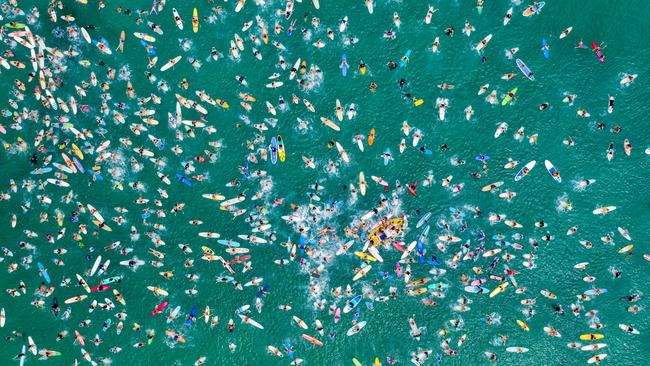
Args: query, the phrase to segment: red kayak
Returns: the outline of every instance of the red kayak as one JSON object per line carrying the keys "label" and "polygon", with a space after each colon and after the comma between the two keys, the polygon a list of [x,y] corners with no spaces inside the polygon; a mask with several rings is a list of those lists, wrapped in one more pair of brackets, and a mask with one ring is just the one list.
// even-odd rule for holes
{"label": "red kayak", "polygon": [[95,286],[91,288],[91,291],[95,292],[99,292],[106,291],[110,289],[110,286],[106,285],[98,285],[100,286]]}
{"label": "red kayak", "polygon": [[408,193],[414,196],[417,196],[416,188],[417,188],[418,181],[415,181],[413,184],[409,185],[407,183],[406,187],[408,191]]}
{"label": "red kayak", "polygon": [[151,313],[151,316],[154,316],[161,313],[167,306],[168,305],[168,301],[164,301],[164,302],[157,306],[155,308]]}
{"label": "red kayak", "polygon": [[592,41],[591,45],[597,57],[602,64],[604,64],[605,61],[604,60],[605,58],[601,51],[600,47],[597,45],[595,41]]}

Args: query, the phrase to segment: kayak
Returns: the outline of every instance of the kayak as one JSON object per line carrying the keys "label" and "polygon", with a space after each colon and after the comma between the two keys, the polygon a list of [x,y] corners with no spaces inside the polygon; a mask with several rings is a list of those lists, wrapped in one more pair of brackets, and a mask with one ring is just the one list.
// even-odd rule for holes
{"label": "kayak", "polygon": [[508,104],[513,98],[517,92],[519,88],[515,88],[511,90],[502,101],[501,105],[504,106]]}
{"label": "kayak", "polygon": [[559,172],[549,160],[545,160],[545,166],[547,170],[552,177],[553,179],[559,183],[561,183],[562,180]]}
{"label": "kayak", "polygon": [[529,174],[531,170],[535,167],[536,163],[535,159],[525,165],[516,175],[515,177],[515,181],[519,181],[520,180],[524,177]]}
{"label": "kayak", "polygon": [[604,60],[605,58],[601,51],[599,46],[597,45],[595,41],[592,41],[591,45],[597,57],[602,64],[604,64],[605,61]]}
{"label": "kayak", "polygon": [[534,81],[534,74],[524,63],[521,59],[516,59],[516,63],[519,69],[529,80]]}

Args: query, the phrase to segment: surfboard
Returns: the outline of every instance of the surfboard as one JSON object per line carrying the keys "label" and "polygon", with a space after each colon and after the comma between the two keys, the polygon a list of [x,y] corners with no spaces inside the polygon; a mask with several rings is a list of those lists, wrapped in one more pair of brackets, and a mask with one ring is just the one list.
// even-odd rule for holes
{"label": "surfboard", "polygon": [[182,56],[176,56],[168,61],[166,64],[161,67],[160,71],[163,72],[174,66],[176,64],[181,60]]}
{"label": "surfboard", "polygon": [[481,50],[484,49],[492,38],[493,34],[489,34],[479,42],[475,47],[476,51],[480,53]]}
{"label": "surfboard", "polygon": [[325,117],[320,117],[322,123],[329,127],[335,131],[339,132],[340,131],[340,127],[335,123],[331,120]]}
{"label": "surfboard", "polygon": [[592,213],[596,215],[600,215],[599,214],[603,215],[613,211],[616,210],[616,206],[604,206],[606,207],[601,207],[593,210]]}
{"label": "surfboard", "polygon": [[550,55],[549,46],[548,42],[546,39],[542,39],[541,46],[542,44],[542,50],[544,57],[548,59]]}
{"label": "surfboard", "polygon": [[192,23],[193,32],[196,33],[198,32],[199,24],[198,13],[197,8],[194,8],[193,10]]}
{"label": "surfboard", "polygon": [[519,88],[515,87],[504,97],[501,103],[502,106],[504,106],[508,104],[514,97],[518,90],[518,89]]}

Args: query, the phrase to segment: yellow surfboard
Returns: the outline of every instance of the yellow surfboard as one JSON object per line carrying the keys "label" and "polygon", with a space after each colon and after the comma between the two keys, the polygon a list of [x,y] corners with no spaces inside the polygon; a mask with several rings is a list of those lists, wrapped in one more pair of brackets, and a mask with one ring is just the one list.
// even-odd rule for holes
{"label": "yellow surfboard", "polygon": [[634,244],[630,244],[618,250],[618,253],[624,253],[630,251],[634,246]]}
{"label": "yellow surfboard", "polygon": [[79,159],[83,160],[84,158],[84,156],[82,152],[79,148],[75,143],[72,143],[71,146],[74,153]]}
{"label": "yellow surfboard", "polygon": [[530,330],[528,326],[522,321],[520,320],[516,320],[517,324],[525,331],[529,331]]}
{"label": "yellow surfboard", "polygon": [[496,287],[489,295],[490,298],[492,298],[502,292],[509,284],[509,282],[504,282]]}
{"label": "yellow surfboard", "polygon": [[587,333],[589,334],[584,334],[580,335],[580,339],[583,340],[599,340],[605,337],[604,336],[603,334],[599,334]]}
{"label": "yellow surfboard", "polygon": [[193,32],[196,33],[198,32],[199,22],[198,17],[198,13],[197,8],[194,8],[193,10],[192,23]]}

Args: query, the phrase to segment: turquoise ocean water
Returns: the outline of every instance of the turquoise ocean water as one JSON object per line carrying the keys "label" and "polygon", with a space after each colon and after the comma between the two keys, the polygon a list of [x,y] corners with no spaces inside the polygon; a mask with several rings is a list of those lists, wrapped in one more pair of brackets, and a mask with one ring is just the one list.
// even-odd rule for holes
{"label": "turquoise ocean water", "polygon": [[[137,100],[126,98],[124,79],[111,81],[109,107],[125,101],[127,124],[116,124],[105,115],[107,134],[87,140],[94,148],[108,138],[118,161],[102,164],[103,181],[91,182],[91,175],[71,174],[68,179],[76,198],[68,205],[59,199],[71,189],[48,186],[43,190],[9,192],[8,182],[51,177],[30,175],[34,136],[43,126],[42,115],[61,116],[61,111],[47,111],[32,95],[38,79],[28,82],[29,52],[19,44],[12,52],[28,69],[3,69],[1,79],[9,100],[17,77],[28,86],[18,108],[39,109],[40,122],[23,120],[20,131],[9,128],[13,120],[3,119],[8,134],[0,136],[9,145],[20,135],[29,145],[28,152],[0,154],[4,175],[1,191],[13,197],[0,203],[3,229],[0,244],[15,255],[4,255],[3,266],[19,263],[16,272],[0,271],[2,287],[11,290],[24,281],[28,294],[15,298],[3,291],[0,301],[8,317],[0,333],[8,337],[13,329],[26,335],[2,342],[0,358],[11,363],[29,334],[40,347],[60,351],[64,355],[42,362],[29,353],[27,364],[84,362],[72,335],[59,342],[54,339],[59,331],[79,329],[88,341],[99,333],[104,343],[84,347],[94,359],[111,358],[115,365],[139,364],[188,365],[207,355],[207,364],[282,365],[291,361],[267,353],[268,344],[280,348],[287,338],[294,344],[295,355],[309,365],[349,365],[353,356],[368,366],[376,356],[386,365],[386,355],[394,355],[400,364],[409,364],[410,352],[429,349],[442,354],[440,343],[448,337],[458,356],[443,356],[440,365],[487,364],[483,351],[497,352],[501,365],[584,365],[593,353],[567,348],[581,333],[604,333],[606,364],[635,365],[646,363],[649,319],[643,298],[638,315],[625,310],[631,304],[618,299],[633,292],[647,293],[647,254],[650,162],[642,150],[648,147],[647,106],[650,51],[648,13],[642,1],[548,1],[540,14],[527,19],[520,15],[527,5],[488,0],[480,16],[473,1],[431,1],[438,10],[425,25],[426,1],[378,1],[371,16],[362,1],[322,0],[319,11],[307,0],[295,4],[296,32],[287,37],[288,20],[276,13],[286,2],[270,0],[262,7],[249,0],[240,13],[234,13],[235,2],[169,1],[159,15],[142,16],[145,24],[135,25],[135,17],[114,12],[117,6],[150,10],[148,1],[109,2],[104,10],[66,0],[58,14],[75,16],[74,23],[50,22],[45,2],[20,1],[22,10],[37,6],[41,18],[29,27],[51,47],[76,50],[81,54],[67,59],[61,87],[52,94],[67,101],[72,94],[91,111],[69,117],[75,128],[95,131],[102,91],[91,87],[82,99],[73,90],[94,71],[100,82],[106,81],[106,65],[118,70],[127,67],[138,98],[154,93],[163,98],[160,105],[147,104],[161,123],[147,132],[165,140],[165,149],[159,152],[145,135],[132,135],[128,125],[139,122]],[[508,250],[517,256],[509,265],[528,292],[516,295],[512,286],[495,298],[462,292],[461,273],[473,277],[472,266],[487,268],[491,260],[462,261],[439,280],[451,285],[436,307],[424,307],[419,298],[405,296],[404,281],[393,272],[400,253],[393,249],[381,250],[385,263],[376,264],[365,279],[352,283],[353,269],[361,264],[353,254],[332,257],[319,279],[312,279],[297,262],[280,267],[272,261],[289,256],[280,244],[290,237],[297,243],[299,233],[279,217],[291,214],[290,203],[306,207],[313,182],[322,183],[321,202],[340,202],[337,213],[311,226],[308,237],[317,241],[319,230],[330,224],[336,233],[319,245],[319,253],[332,255],[345,240],[343,229],[377,204],[383,189],[370,180],[370,175],[382,176],[394,190],[396,179],[403,184],[419,181],[417,198],[401,192],[395,210],[410,216],[403,240],[408,243],[418,237],[416,210],[433,212],[427,252],[447,262],[459,249],[456,243],[443,254],[435,248],[435,238],[446,231],[434,222],[451,219],[449,207],[462,208],[469,229],[461,233],[455,225],[452,232],[475,248],[477,232],[486,232],[485,249],[495,248],[491,235],[522,233],[523,251]],[[219,263],[200,260],[200,245],[208,245],[230,259],[221,246],[196,236],[199,231],[218,231],[223,239],[251,233],[251,226],[199,195],[218,192],[230,199],[243,191],[249,198],[238,207],[254,212],[261,206],[278,238],[272,244],[250,245],[253,268],[242,275],[240,265],[235,266],[240,284],[261,276],[270,287],[262,312],[250,315],[266,327],[263,331],[241,323],[233,311],[245,303],[254,307],[256,288],[215,283],[215,277],[226,273]],[[288,154],[285,163],[250,163],[251,170],[265,170],[272,186],[259,201],[249,200],[260,188],[260,179],[243,179],[239,169],[250,152],[245,146],[258,132],[251,126],[236,127],[244,114],[255,124],[270,116],[263,101],[276,104],[280,95],[291,105],[264,134],[263,148],[273,135],[282,134]],[[78,286],[59,287],[59,282],[91,267],[97,254],[112,262],[105,276],[125,275],[117,286],[128,304],[111,311],[86,312],[90,299],[113,298],[111,293],[92,293],[84,303],[66,306],[62,300],[85,292]],[[166,117],[175,110],[175,92],[198,102],[195,89],[230,103],[228,111],[207,105],[207,122],[218,130],[212,135],[197,128],[196,137],[177,141]],[[167,160],[163,172],[172,178],[188,160],[208,149],[220,155],[216,163],[194,163],[197,173],[207,174],[209,179],[190,188],[173,179],[171,186],[161,184],[151,163],[137,156],[145,168],[134,172],[129,163],[134,151],[120,146],[119,137],[130,137],[134,147],[144,146]],[[356,294],[370,289],[387,295],[390,286],[398,287],[398,298],[368,309],[362,300],[360,317],[368,324],[357,336],[345,337],[353,316],[347,314],[335,325],[327,309],[332,302],[344,306],[346,298],[334,299],[328,291],[348,283]],[[96,229],[87,213],[80,216],[89,229],[81,247],[72,237],[78,226],[68,220],[76,202],[93,204],[106,218],[118,216],[114,206],[129,208],[124,226],[107,221],[114,231],[90,235]],[[146,79],[147,54],[132,33],[138,31],[157,36],[158,68],[173,56],[183,55],[181,63],[166,72],[150,70],[171,89],[164,93]],[[290,66],[299,57],[323,70],[324,80],[311,90],[302,90],[276,65],[280,54]],[[91,38],[104,37],[115,50],[121,30],[127,32],[124,52],[104,55],[81,39],[57,38],[55,29],[92,24]],[[575,318],[569,310],[577,295],[592,287],[581,279],[588,274],[597,278],[593,285],[610,291],[583,304],[585,311],[596,310],[604,329],[593,331],[584,313]],[[134,272],[117,263],[134,255],[150,263],[152,222],[167,227],[157,231],[167,245],[157,249],[167,254],[161,269],[146,265]],[[248,33],[261,34],[256,24],[242,33],[242,24],[258,15],[268,23],[269,37],[287,47],[281,52],[270,44],[256,46],[264,60],[255,60]],[[161,300],[145,288],[150,285],[168,289],[170,307],[181,306],[181,317],[168,327],[162,314],[154,318],[148,314]],[[30,305],[41,282],[35,262],[43,262],[57,287],[42,309]],[[400,129],[404,120],[423,133],[422,143],[434,152],[425,156],[410,145],[399,155]],[[320,115],[334,120],[335,100],[356,105],[358,115],[341,123],[341,133],[320,124]],[[321,348],[300,339],[303,331],[290,319],[293,314],[305,320],[314,336],[313,322],[320,318],[326,331]],[[181,323],[193,305],[201,311],[208,304],[221,321],[213,330],[201,319],[187,331]],[[499,101],[508,90],[518,86],[517,98],[510,106],[490,105],[476,92],[485,83],[498,91]],[[516,171],[502,168],[510,157],[522,163],[536,159],[539,165],[521,182],[512,181]],[[140,220],[142,209],[154,206],[159,186],[170,194],[162,206],[168,217]],[[353,203],[343,185],[356,184],[359,171],[364,171],[369,182],[368,193]],[[525,79],[503,50],[519,46],[517,55],[535,72],[536,82]],[[537,297],[536,315],[526,321],[531,331],[523,333],[514,319],[525,319],[520,299]],[[518,195],[509,203],[479,188],[498,180]],[[605,42],[606,64],[600,64],[590,49],[573,49],[578,40]],[[53,245],[44,236],[60,230],[54,218],[56,208],[66,213],[66,236]],[[246,40],[240,63],[228,58],[229,41],[236,32]],[[501,213],[525,225],[518,230],[488,223],[488,213]],[[507,346],[529,347],[529,353],[515,355],[489,343],[496,335],[508,335]],[[362,152],[351,141],[356,134],[366,135],[375,127],[376,141]],[[440,186],[440,179],[451,175],[466,187],[457,196]],[[325,310],[315,310],[309,291],[310,282],[322,287]],[[49,310],[54,295],[72,314],[68,320],[54,317]],[[631,257],[616,252],[629,242],[617,233],[618,226],[628,229],[635,245]],[[561,172],[564,182],[556,184],[543,169],[543,159],[550,159]],[[412,315],[425,330],[420,342],[410,338],[407,319]],[[440,123],[434,106],[437,96],[450,99],[446,120]],[[239,105],[238,92],[249,92],[258,99],[248,114]],[[407,49],[413,50],[409,65],[390,72],[387,60],[398,61]],[[479,181],[469,175],[482,169],[474,155],[490,155],[489,169]],[[134,250],[127,257],[102,249],[115,240]],[[450,308],[463,293],[473,301],[468,312],[458,313]],[[345,165],[327,143],[339,140],[352,160]],[[166,328],[182,332],[188,343],[172,345],[163,333]],[[538,144],[516,141],[512,134],[522,125],[527,136],[538,133]],[[535,252],[527,242],[548,232],[556,237]],[[491,33],[484,64],[472,46]],[[437,331],[450,328],[449,320],[463,318],[465,326],[440,338]],[[121,336],[115,334],[115,312],[129,313]],[[317,113],[291,103],[291,93],[311,101]],[[286,85],[276,90],[263,87],[275,71]],[[121,170],[124,191],[114,189],[110,168]],[[537,254],[535,270],[523,268],[522,253]],[[413,263],[413,279],[428,276],[429,265]],[[170,8],[176,7],[184,20],[184,32],[175,28]],[[132,348],[133,343],[146,342],[145,329],[157,330],[151,346]],[[192,33],[190,18],[195,6],[201,19],[199,33]],[[612,205],[618,209],[604,217],[591,214],[593,208]],[[343,79],[338,65],[344,52],[352,68]],[[405,91],[426,101],[420,108],[401,98]],[[590,178],[597,182],[583,191],[574,188],[574,181]],[[618,84],[624,73],[640,75],[628,88]],[[642,332],[634,336],[619,330],[618,323],[631,324]],[[502,324],[489,326],[481,319],[496,311]],[[498,123],[507,122],[510,129],[496,140],[493,135]],[[321,19],[317,30],[302,20],[306,13]],[[392,273],[392,278],[370,286],[380,270]],[[395,159],[385,167],[380,155],[389,146]],[[317,170],[303,168],[302,155],[315,158]],[[540,49],[542,37],[550,42],[550,57],[545,60]],[[617,154],[610,163],[604,156],[609,143],[614,142]],[[161,25],[164,37],[148,30],[146,19]],[[503,15],[511,5],[515,11],[510,25],[502,26]],[[563,335],[558,339],[544,334],[542,327],[553,326]],[[225,56],[217,61],[207,61],[212,45]],[[466,18],[477,29],[468,37],[461,33]],[[307,132],[297,130],[296,118],[312,121]],[[216,5],[224,7],[213,23],[205,19]],[[339,19],[348,16],[349,26],[343,35],[337,31]],[[62,162],[57,146],[43,142],[57,162]],[[562,102],[565,91],[578,95],[572,106]],[[178,248],[178,243],[189,243],[194,253],[185,256]],[[616,97],[614,113],[607,114],[608,94]],[[39,204],[36,194],[46,194],[54,201],[48,205]],[[622,152],[625,137],[633,144],[631,157]],[[545,288],[559,297],[554,302],[538,294]],[[204,64],[197,72],[186,60],[191,56]],[[559,200],[571,201],[572,211],[558,210]],[[142,234],[136,242],[128,236],[132,224]],[[175,277],[166,281],[157,272],[173,269]],[[430,52],[434,37],[440,37],[440,53]],[[338,165],[336,175],[324,169],[330,159]],[[474,218],[468,206],[479,206],[484,217]],[[567,314],[555,315],[550,304],[561,304]],[[463,110],[470,104],[476,113],[466,122]],[[586,273],[572,268],[578,262],[590,262]],[[173,204],[186,203],[183,213],[170,213]],[[36,246],[34,252],[18,248],[21,240]],[[184,119],[198,119],[199,114],[183,108]],[[139,193],[126,184],[141,181],[145,190]],[[53,129],[62,139],[75,137],[67,130]],[[249,87],[240,86],[233,75],[245,75]],[[383,39],[383,31],[396,30],[396,40]],[[430,172],[435,179],[432,188],[421,183]],[[368,65],[366,76],[357,72],[360,59]],[[532,223],[543,219],[550,227],[536,230]],[[612,233],[614,244],[604,244],[599,237]],[[561,41],[558,34],[571,25],[573,32]],[[608,269],[613,266],[623,272],[615,281]],[[229,334],[225,323],[235,318],[236,330]],[[403,22],[398,30],[392,21],[395,10]],[[181,38],[192,40],[187,52],[180,48]],[[590,112],[589,119],[575,116],[580,107]],[[311,40],[303,40],[301,27],[311,29]],[[55,257],[52,250],[64,246],[69,253]],[[100,327],[110,317],[114,325],[104,333]],[[276,20],[286,29],[279,34],[272,33]],[[194,284],[184,277],[190,272],[201,276]],[[579,240],[592,240],[594,249],[584,249]],[[507,82],[499,77],[509,71],[518,75]],[[182,292],[194,286],[199,292],[192,298]],[[438,90],[440,83],[455,84],[454,90]],[[139,196],[152,200],[143,206],[133,203]],[[15,212],[19,224],[13,230],[8,222]],[[241,187],[225,187],[233,178],[241,180]],[[84,318],[93,320],[88,329],[77,326]],[[178,87],[182,77],[190,82],[188,91]],[[221,149],[210,148],[207,142],[222,140]],[[466,165],[452,166],[451,158],[465,159]],[[336,31],[332,42],[324,32],[329,26]],[[571,135],[576,143],[571,148],[561,142]],[[187,258],[196,259],[192,269],[182,267]],[[283,205],[271,209],[275,198],[286,198]],[[169,149],[177,144],[185,151],[177,156]],[[321,50],[311,45],[320,38],[327,46]],[[94,156],[87,153],[83,165],[91,167]],[[358,43],[347,46],[344,37],[357,37]],[[453,38],[443,34],[446,27],[456,28]],[[580,229],[572,237],[564,234],[574,225]],[[618,135],[608,131],[614,124],[623,127]],[[194,218],[205,222],[200,227],[187,225]],[[82,58],[92,62],[88,69],[77,64]],[[25,228],[39,234],[39,238],[27,238]],[[455,344],[464,333],[468,340],[459,348]],[[140,334],[131,329],[134,321],[143,326]],[[22,265],[22,258],[30,254],[34,263]],[[286,313],[277,307],[288,303],[294,308]],[[5,22],[26,20],[4,14]],[[402,77],[409,83],[402,91],[397,84]],[[38,222],[42,212],[50,214],[48,222]],[[20,206],[29,200],[32,208],[25,213]],[[66,266],[54,266],[54,257],[62,259]],[[124,348],[119,354],[109,353],[112,346]],[[607,125],[603,132],[595,128],[600,120]],[[542,102],[551,104],[546,111],[537,110]],[[371,80],[379,86],[375,92],[368,90]],[[493,289],[498,283],[489,279],[485,287]],[[328,331],[336,332],[336,340],[327,339]],[[229,342],[238,345],[235,352],[228,351]],[[85,277],[93,287],[100,279]],[[317,258],[306,259],[314,269]],[[0,107],[12,110],[6,99]],[[494,272],[502,273],[503,259]],[[436,364],[434,357],[422,364]]]}

